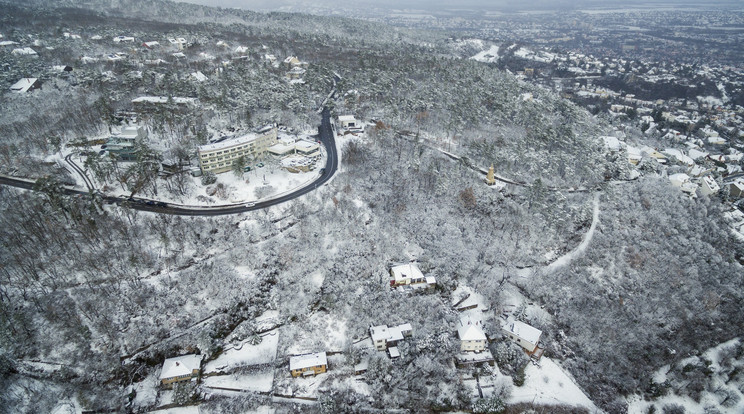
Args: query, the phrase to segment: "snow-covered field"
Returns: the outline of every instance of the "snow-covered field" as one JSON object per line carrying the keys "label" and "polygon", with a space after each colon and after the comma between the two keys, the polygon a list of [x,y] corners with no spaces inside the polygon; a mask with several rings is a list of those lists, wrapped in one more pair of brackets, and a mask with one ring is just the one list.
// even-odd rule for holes
{"label": "snow-covered field", "polygon": [[498,55],[500,47],[496,45],[492,45],[489,49],[482,51],[475,55],[470,58],[480,62],[488,63],[492,63],[498,61],[500,55]]}
{"label": "snow-covered field", "polygon": [[596,406],[592,402],[565,371],[549,358],[543,357],[540,361],[540,366],[529,364],[525,371],[526,378],[523,386],[513,388],[512,394],[509,403],[532,402],[536,404],[555,405],[565,405],[581,407],[585,407],[592,411],[596,410]]}
{"label": "snow-covered field", "polygon": [[273,369],[269,369],[264,372],[245,374],[235,374],[211,376],[203,379],[203,385],[207,387],[227,388],[234,390],[260,392],[267,393],[271,391],[273,383],[274,375]]}
{"label": "snow-covered field", "polygon": [[262,342],[256,345],[251,345],[244,340],[239,347],[226,349],[218,358],[206,364],[204,368],[204,373],[207,374],[217,372],[228,372],[238,367],[272,363],[276,358],[279,334],[277,329],[262,335]]}

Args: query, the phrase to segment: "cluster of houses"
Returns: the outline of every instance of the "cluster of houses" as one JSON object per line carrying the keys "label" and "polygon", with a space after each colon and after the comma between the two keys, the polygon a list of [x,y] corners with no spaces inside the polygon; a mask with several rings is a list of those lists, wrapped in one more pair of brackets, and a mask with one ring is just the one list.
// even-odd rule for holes
{"label": "cluster of houses", "polygon": [[[463,312],[456,328],[457,336],[460,342],[459,353],[455,359],[458,365],[463,366],[486,363],[494,364],[494,359],[488,348],[489,339],[484,330],[482,321],[477,317],[475,312]],[[385,351],[392,360],[401,356],[398,344],[413,335],[413,327],[409,322],[393,326],[379,325],[369,327],[370,342],[377,351]],[[175,383],[196,380],[199,374],[202,356],[193,354],[165,359],[159,379],[163,387],[172,387]],[[517,344],[532,358],[538,360],[542,355],[543,349],[539,344],[542,332],[526,323],[509,318],[501,325],[501,332],[504,338]],[[288,371],[293,378],[313,376],[327,372],[329,368],[327,352],[317,352],[290,356]],[[402,283],[427,284],[426,279],[415,263],[405,265],[393,266],[390,272],[393,277],[391,283],[396,280]],[[367,371],[368,361],[364,360],[354,366],[354,375],[359,375]],[[471,305],[467,310],[473,310]]]}
{"label": "cluster of houses", "polygon": [[[660,149],[660,150],[646,146],[638,148],[625,143],[613,136],[606,136],[602,138],[608,151],[614,153],[624,150],[627,154],[628,162],[633,165],[639,165],[645,155],[661,165],[669,165],[672,159],[676,164],[686,167],[686,172],[675,173],[668,176],[671,184],[693,197],[699,194],[705,196],[717,194],[722,188],[722,183],[713,178],[714,173],[723,174],[738,172],[738,165],[744,157],[744,153],[732,148],[727,155],[715,156],[696,147],[691,147],[686,151],[674,148]],[[744,196],[744,180],[729,180],[723,183],[731,198],[740,198]],[[636,178],[639,174],[636,170],[632,170],[630,178]],[[710,161],[707,167],[705,161]]]}

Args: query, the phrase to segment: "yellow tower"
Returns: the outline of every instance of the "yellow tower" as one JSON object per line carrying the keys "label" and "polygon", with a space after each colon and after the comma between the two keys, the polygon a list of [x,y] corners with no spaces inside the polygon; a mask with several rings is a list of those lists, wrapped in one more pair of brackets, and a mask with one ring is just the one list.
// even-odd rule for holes
{"label": "yellow tower", "polygon": [[493,164],[491,164],[485,180],[486,184],[490,186],[495,185],[496,181],[494,175],[494,168]]}

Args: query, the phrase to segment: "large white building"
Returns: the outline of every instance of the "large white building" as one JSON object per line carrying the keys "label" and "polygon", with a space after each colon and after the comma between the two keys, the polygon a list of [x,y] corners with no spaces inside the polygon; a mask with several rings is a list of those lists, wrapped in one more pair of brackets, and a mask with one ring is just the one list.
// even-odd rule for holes
{"label": "large white building", "polygon": [[253,159],[265,153],[269,147],[275,143],[277,138],[277,130],[273,127],[267,127],[254,134],[245,135],[241,137],[220,142],[201,146],[198,149],[198,153],[200,166],[203,172],[207,172],[220,173],[229,171],[233,168],[233,164],[241,157],[245,157],[248,159]]}

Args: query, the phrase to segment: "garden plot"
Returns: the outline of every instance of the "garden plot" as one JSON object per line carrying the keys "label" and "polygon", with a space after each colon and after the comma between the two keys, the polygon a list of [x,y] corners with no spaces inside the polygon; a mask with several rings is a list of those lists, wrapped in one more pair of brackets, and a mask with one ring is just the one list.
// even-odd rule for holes
{"label": "garden plot", "polygon": [[216,359],[207,363],[204,369],[205,374],[220,372],[228,372],[240,367],[244,367],[256,365],[272,363],[276,358],[278,339],[279,335],[278,330],[274,330],[261,335],[262,339],[261,343],[254,345],[249,344],[248,340],[244,341],[237,347],[227,349]]}
{"label": "garden plot", "polygon": [[567,374],[554,362],[549,358],[543,357],[540,362],[540,366],[529,364],[525,371],[526,380],[523,386],[514,388],[509,403],[533,402],[540,405],[562,405],[586,407],[592,412],[597,409],[592,402],[576,384],[572,378]]}
{"label": "garden plot", "polygon": [[274,377],[274,373],[273,369],[269,369],[264,372],[260,372],[247,374],[237,374],[219,375],[207,377],[203,381],[204,386],[210,388],[214,388],[231,391],[249,391],[263,393],[269,393],[272,389]]}

